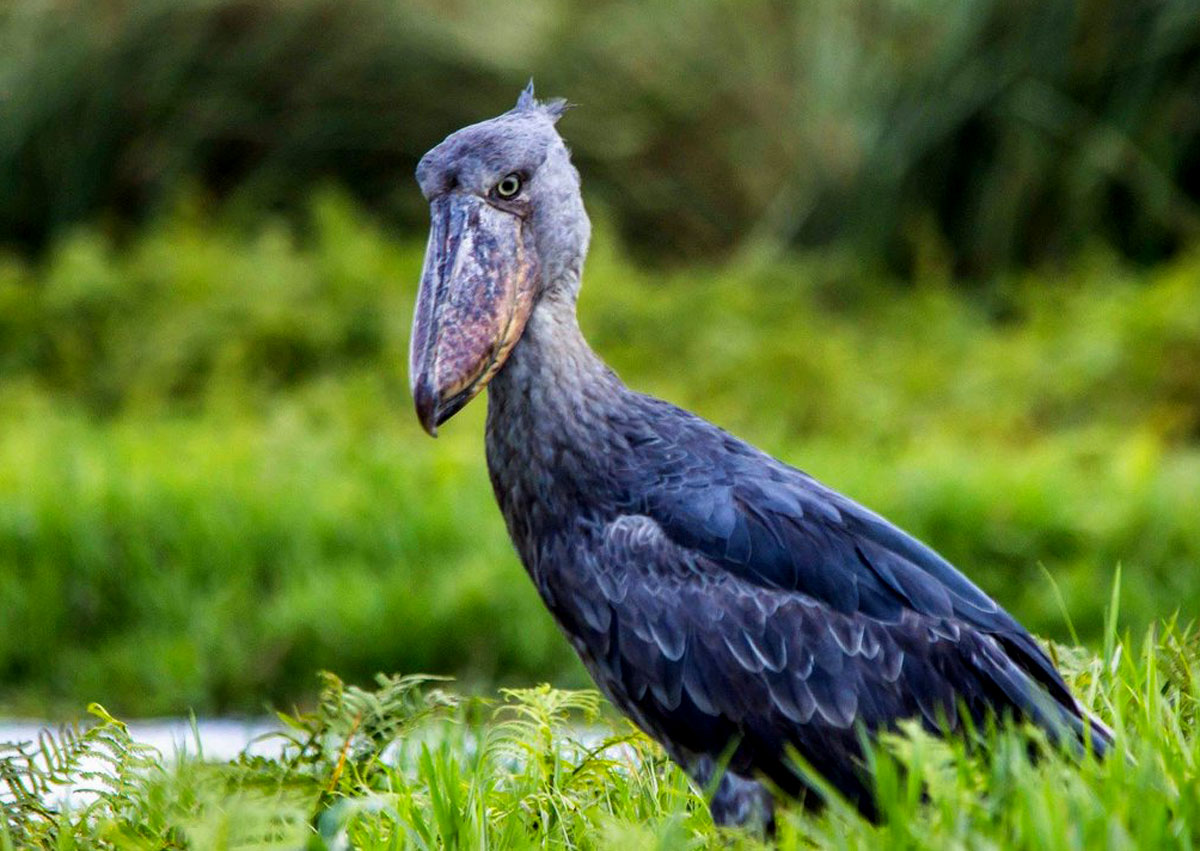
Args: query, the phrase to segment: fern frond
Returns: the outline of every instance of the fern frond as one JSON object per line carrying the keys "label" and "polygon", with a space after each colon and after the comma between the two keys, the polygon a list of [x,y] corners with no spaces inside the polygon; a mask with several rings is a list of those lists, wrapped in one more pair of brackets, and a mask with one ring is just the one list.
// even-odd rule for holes
{"label": "fern frond", "polygon": [[19,841],[46,832],[64,812],[77,811],[82,818],[116,815],[123,807],[148,773],[161,764],[161,754],[153,747],[135,742],[122,722],[114,718],[99,704],[92,704],[87,710],[100,721],[90,726],[64,725],[56,731],[42,729],[35,740],[0,745],[0,806],[14,840]]}

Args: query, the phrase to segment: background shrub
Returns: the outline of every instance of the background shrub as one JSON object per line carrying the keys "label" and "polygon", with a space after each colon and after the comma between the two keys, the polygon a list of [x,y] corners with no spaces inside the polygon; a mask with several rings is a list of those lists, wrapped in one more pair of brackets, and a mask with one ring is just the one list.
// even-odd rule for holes
{"label": "background shrub", "polygon": [[630,0],[452,4],[407,0],[116,0],[100,7],[84,2],[12,3],[0,9],[0,241],[38,248],[66,225],[104,215],[112,222],[152,218],[190,180],[247,208],[300,210],[313,184],[333,178],[405,230],[420,230],[426,215],[410,176],[418,156],[449,131],[505,109],[531,73],[545,93],[564,94],[583,105],[563,125],[588,177],[589,196],[611,208],[619,233],[646,258],[718,256],[736,247],[853,243],[860,257],[911,277],[929,265],[975,279],[1032,263],[1063,261],[1097,241],[1140,263],[1172,256],[1196,236],[1200,222],[1200,15],[1194,1],[871,0],[865,3],[712,2],[650,7]]}

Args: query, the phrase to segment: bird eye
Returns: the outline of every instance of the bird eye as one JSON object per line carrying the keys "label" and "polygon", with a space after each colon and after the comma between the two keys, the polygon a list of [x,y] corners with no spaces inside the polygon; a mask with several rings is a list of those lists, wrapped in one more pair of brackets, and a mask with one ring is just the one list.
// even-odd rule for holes
{"label": "bird eye", "polygon": [[496,185],[495,190],[498,195],[503,198],[512,198],[521,190],[521,179],[515,172],[506,176]]}

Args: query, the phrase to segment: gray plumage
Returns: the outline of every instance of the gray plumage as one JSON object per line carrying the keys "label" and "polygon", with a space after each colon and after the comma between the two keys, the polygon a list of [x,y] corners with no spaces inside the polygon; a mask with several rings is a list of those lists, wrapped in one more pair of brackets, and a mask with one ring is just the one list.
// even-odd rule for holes
{"label": "gray plumage", "polygon": [[[1031,720],[1057,739],[1089,739],[1098,753],[1110,743],[1110,734],[1079,707],[1043,649],[1014,619],[939,555],[872,512],[690,413],[627,388],[587,345],[576,322],[575,303],[590,232],[577,174],[554,126],[563,106],[539,104],[528,89],[512,112],[454,133],[423,158],[416,174],[431,203],[451,193],[473,193],[519,216],[522,237],[535,247],[538,281],[524,330],[490,383],[486,444],[491,481],[515,547],[545,603],[603,692],[702,784],[708,786],[726,756],[729,767],[710,804],[720,823],[773,820],[773,804],[762,778],[791,796],[814,798],[787,753],[793,749],[868,817],[877,817],[859,739],[913,718],[935,732],[960,729],[964,710],[977,725],[993,714]],[[510,172],[522,177],[521,198],[500,203],[492,188]]]}

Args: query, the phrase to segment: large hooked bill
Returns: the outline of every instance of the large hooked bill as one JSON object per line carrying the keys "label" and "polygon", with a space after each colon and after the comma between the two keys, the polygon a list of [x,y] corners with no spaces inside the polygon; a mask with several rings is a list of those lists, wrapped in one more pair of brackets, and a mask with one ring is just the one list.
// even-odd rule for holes
{"label": "large hooked bill", "polygon": [[474,194],[452,193],[438,197],[431,204],[431,227],[413,320],[410,348],[410,386],[421,426],[434,437],[438,426],[455,414],[482,390],[503,365],[523,331],[532,306],[538,273],[536,255],[527,244],[522,218],[495,208]]}

